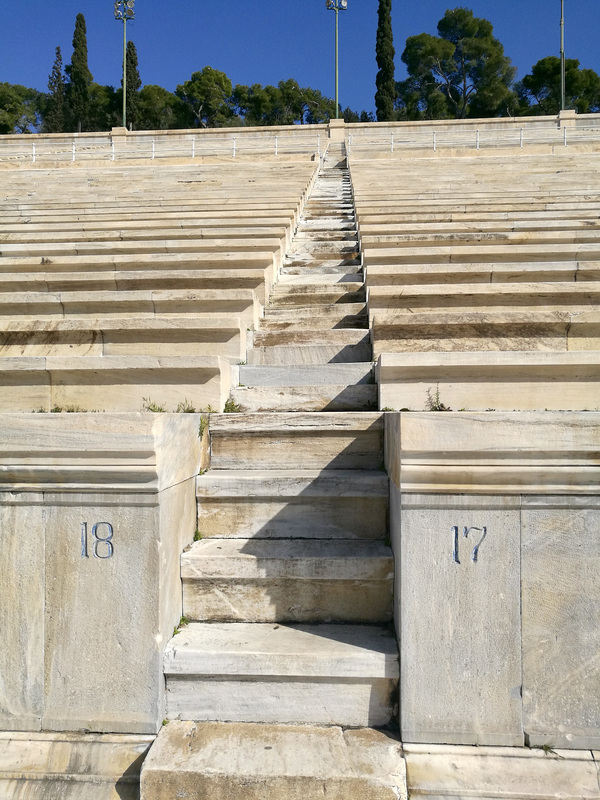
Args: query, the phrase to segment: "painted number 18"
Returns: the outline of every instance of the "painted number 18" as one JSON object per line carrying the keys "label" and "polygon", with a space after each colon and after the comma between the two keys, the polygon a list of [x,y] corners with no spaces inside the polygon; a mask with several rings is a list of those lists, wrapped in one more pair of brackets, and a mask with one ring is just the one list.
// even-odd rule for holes
{"label": "painted number 18", "polygon": [[[113,528],[111,524],[107,522],[98,522],[93,525],[91,533],[92,539],[92,553],[94,558],[103,559],[107,559],[112,557],[114,553],[113,536]],[[81,557],[86,559],[89,558],[88,551],[88,523],[84,521],[81,525]]]}

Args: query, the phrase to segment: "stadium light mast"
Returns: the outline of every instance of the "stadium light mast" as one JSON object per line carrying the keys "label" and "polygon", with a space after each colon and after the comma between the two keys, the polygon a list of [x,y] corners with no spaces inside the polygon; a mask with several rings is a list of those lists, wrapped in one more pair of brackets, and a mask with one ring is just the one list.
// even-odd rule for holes
{"label": "stadium light mast", "polygon": [[565,111],[566,99],[566,69],[564,43],[564,0],[561,0],[560,38],[560,58],[561,80],[561,111]]}
{"label": "stadium light mast", "polygon": [[335,11],[335,118],[339,119],[339,78],[338,55],[339,50],[338,43],[338,21],[339,11],[347,10],[347,0],[326,0],[326,9]]}
{"label": "stadium light mast", "polygon": [[127,128],[126,119],[126,47],[127,43],[126,32],[126,26],[127,20],[131,21],[135,18],[134,7],[135,0],[116,0],[114,4],[114,16],[117,21],[123,21],[123,127]]}

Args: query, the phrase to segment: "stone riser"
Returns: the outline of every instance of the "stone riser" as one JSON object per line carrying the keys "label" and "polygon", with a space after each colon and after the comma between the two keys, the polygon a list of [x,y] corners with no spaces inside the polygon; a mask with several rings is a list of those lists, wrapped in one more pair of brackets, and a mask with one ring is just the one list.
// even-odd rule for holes
{"label": "stone riser", "polygon": [[334,303],[340,305],[348,303],[360,303],[364,304],[366,300],[364,288],[362,288],[351,291],[354,285],[353,283],[346,292],[337,288],[331,291],[324,291],[322,287],[315,287],[314,292],[285,290],[281,289],[272,298],[272,304],[270,309],[280,309],[288,307],[305,306],[311,302],[317,304],[329,304]]}
{"label": "stone riser", "polygon": [[315,266],[308,266],[304,263],[299,263],[287,265],[281,268],[281,275],[287,275],[311,276],[320,275],[343,275],[352,273],[359,274],[363,271],[360,263],[357,259],[356,263],[321,262]]}
{"label": "stone riser", "polygon": [[380,585],[362,581],[336,581],[334,585],[326,581],[297,581],[278,579],[267,579],[261,582],[237,579],[230,581],[207,579],[201,583],[184,581],[183,588],[183,613],[186,618],[200,622],[228,622],[335,623],[380,624],[390,622],[392,617],[391,601],[392,597],[391,581]]}
{"label": "stone riser", "polygon": [[393,562],[390,550],[380,543],[314,540],[207,539],[196,543],[182,555],[181,565],[184,593],[183,615],[193,621],[215,621],[339,623],[385,623],[391,620]]}
{"label": "stone riser", "polygon": [[203,538],[245,538],[249,536],[271,539],[287,538],[346,539],[382,540],[387,534],[386,521],[387,498],[369,498],[348,496],[343,499],[329,498],[307,502],[263,499],[252,501],[200,498],[198,513],[198,528]]}
{"label": "stone riser", "polygon": [[381,465],[383,418],[382,414],[328,414],[273,414],[266,420],[262,414],[240,416],[229,414],[211,418],[210,428],[211,442],[211,464],[213,469],[249,469],[253,470],[290,469],[290,453],[294,453],[294,465],[301,464],[304,469],[379,469]]}
{"label": "stone riser", "polygon": [[301,386],[314,388],[324,386],[336,386],[351,385],[356,386],[374,383],[372,363],[353,363],[275,366],[256,366],[242,365],[239,369],[239,376],[240,386],[247,387],[288,387]]}
{"label": "stone riser", "polygon": [[349,344],[327,345],[303,343],[299,342],[297,345],[256,347],[248,352],[247,363],[254,365],[273,365],[347,363],[371,360],[372,356],[372,348],[368,338],[363,337],[363,341],[357,344]]}
{"label": "stone riser", "polygon": [[292,681],[279,678],[254,681],[245,679],[220,680],[210,676],[202,676],[201,680],[180,678],[174,679],[169,676],[167,680],[167,719],[172,720],[239,722],[251,722],[272,724],[337,725],[348,727],[383,727],[389,724],[394,716],[396,687],[393,682],[383,679],[368,681],[345,681],[339,678],[326,681]]}
{"label": "stone riser", "polygon": [[341,385],[329,386],[325,385],[317,387],[293,387],[279,386],[233,389],[231,393],[232,399],[241,406],[242,411],[250,413],[271,411],[306,412],[336,412],[373,411],[378,408],[377,389],[376,385]]}

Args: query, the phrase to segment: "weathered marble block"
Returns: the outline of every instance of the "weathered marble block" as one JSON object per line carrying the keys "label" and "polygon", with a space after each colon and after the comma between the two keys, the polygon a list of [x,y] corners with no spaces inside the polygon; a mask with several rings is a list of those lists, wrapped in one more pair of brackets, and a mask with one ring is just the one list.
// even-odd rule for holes
{"label": "weathered marble block", "polygon": [[437,495],[404,495],[402,499],[400,550],[401,731],[403,741],[513,745],[522,744],[519,555],[519,502],[498,504],[485,497],[441,497]]}
{"label": "weathered marble block", "polygon": [[529,745],[582,749],[598,748],[600,737],[600,634],[598,624],[600,573],[600,414],[591,412],[447,413],[386,413],[386,465],[390,478],[391,539],[396,562],[395,613],[401,652],[400,724],[403,741],[427,744]]}
{"label": "weathered marble block", "polygon": [[600,744],[600,500],[597,496],[577,498],[576,503],[559,496],[524,498],[522,512],[523,691],[525,725],[531,745],[561,747],[598,749]]}
{"label": "weathered marble block", "polygon": [[0,427],[0,567],[4,576],[0,586],[0,730],[146,733],[157,733],[163,718],[162,651],[181,615],[180,553],[192,540],[195,527],[194,477],[200,464],[199,414],[125,414],[2,415]]}

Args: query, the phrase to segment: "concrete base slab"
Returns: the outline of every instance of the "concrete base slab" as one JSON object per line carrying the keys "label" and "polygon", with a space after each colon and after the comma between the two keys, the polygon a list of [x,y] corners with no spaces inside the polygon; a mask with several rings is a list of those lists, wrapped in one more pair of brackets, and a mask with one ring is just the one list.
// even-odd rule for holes
{"label": "concrete base slab", "polygon": [[103,734],[47,733],[8,733],[0,733],[0,797],[4,800],[116,800],[138,800],[140,767],[155,736]]}
{"label": "concrete base slab", "polygon": [[573,800],[600,798],[600,784],[597,765],[590,751],[544,750],[513,748],[404,744],[407,769],[408,792],[411,798],[426,797],[430,800],[450,800],[454,798],[474,800]]}
{"label": "concrete base slab", "polygon": [[325,728],[321,727],[209,723],[199,724],[183,721],[170,723],[164,727],[144,766],[142,777],[141,800],[163,800],[176,797],[186,800],[321,800],[326,797],[354,800],[406,800],[405,770],[401,743],[390,734],[370,729],[344,730],[338,727]]}

